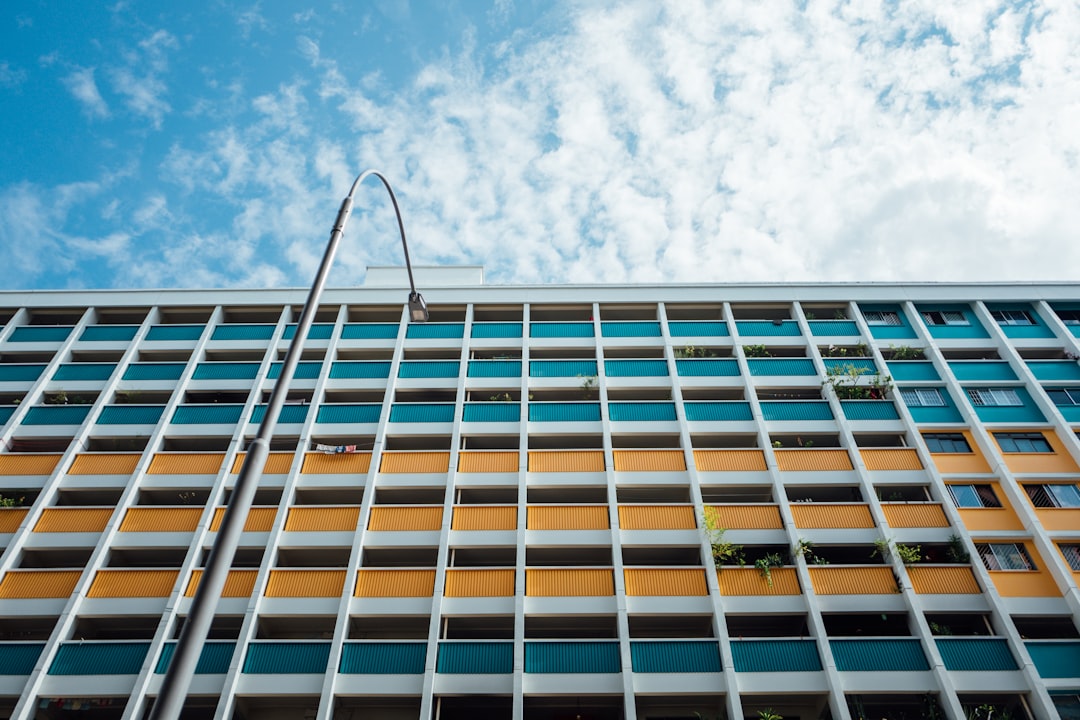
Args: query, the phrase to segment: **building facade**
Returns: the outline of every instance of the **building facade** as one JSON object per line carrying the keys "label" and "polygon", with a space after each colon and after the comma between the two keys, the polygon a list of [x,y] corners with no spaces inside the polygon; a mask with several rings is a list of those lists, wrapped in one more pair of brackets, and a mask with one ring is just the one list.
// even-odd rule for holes
{"label": "building facade", "polygon": [[[972,718],[1080,717],[1080,362],[1080,287],[1068,284],[513,286],[421,287],[432,310],[429,324],[408,324],[403,290],[371,287],[327,291],[308,338],[185,711],[189,719],[470,718]],[[226,502],[293,333],[304,290],[0,293],[0,716],[43,720],[143,718],[162,678]]]}

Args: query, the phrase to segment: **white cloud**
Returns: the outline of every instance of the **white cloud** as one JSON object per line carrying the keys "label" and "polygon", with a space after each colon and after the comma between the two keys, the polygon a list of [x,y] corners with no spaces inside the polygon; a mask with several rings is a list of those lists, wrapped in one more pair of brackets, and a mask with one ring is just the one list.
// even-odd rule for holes
{"label": "white cloud", "polygon": [[75,99],[82,105],[84,113],[91,118],[104,118],[109,116],[109,108],[101,95],[94,78],[95,68],[81,68],[74,71],[64,78],[64,84]]}
{"label": "white cloud", "polygon": [[111,68],[110,77],[114,90],[125,98],[127,107],[137,114],[148,119],[156,129],[160,128],[163,119],[172,109],[165,97],[169,89],[161,76],[168,70],[167,51],[179,48],[179,42],[172,34],[164,30],[158,30],[138,43],[138,50],[125,53],[125,65]]}

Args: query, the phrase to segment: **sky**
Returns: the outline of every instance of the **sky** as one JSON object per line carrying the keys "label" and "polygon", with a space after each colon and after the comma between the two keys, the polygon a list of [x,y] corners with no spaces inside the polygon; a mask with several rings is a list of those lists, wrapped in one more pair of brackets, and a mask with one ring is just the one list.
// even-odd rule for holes
{"label": "sky", "polygon": [[[0,286],[7,289],[182,287],[298,287],[310,284],[341,201],[357,174],[372,167],[385,174],[400,200],[412,260],[423,265],[480,264],[489,283],[1078,280],[1080,272],[1080,5],[1073,0],[721,0],[482,0],[330,2],[216,0],[60,3],[43,0],[8,0],[0,12]],[[385,189],[373,181],[363,185],[330,282],[338,286],[360,285],[368,265],[402,264],[401,246]]]}

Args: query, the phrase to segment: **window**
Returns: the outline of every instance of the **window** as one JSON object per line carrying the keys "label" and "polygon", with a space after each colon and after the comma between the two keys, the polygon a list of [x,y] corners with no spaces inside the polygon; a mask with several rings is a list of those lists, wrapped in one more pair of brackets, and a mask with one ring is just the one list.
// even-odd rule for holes
{"label": "window", "polygon": [[1040,433],[994,433],[995,438],[1002,452],[1007,453],[1050,453],[1054,452],[1046,438]]}
{"label": "window", "polygon": [[1059,406],[1080,405],[1080,388],[1048,388],[1046,391],[1051,400],[1055,405]]}
{"label": "window", "polygon": [[1036,324],[1031,314],[1024,310],[994,310],[990,313],[999,325],[1034,325]]}
{"label": "window", "polygon": [[891,311],[864,311],[863,314],[865,320],[868,325],[877,326],[900,326],[903,324],[897,312]]}
{"label": "window", "polygon": [[1062,554],[1072,570],[1080,572],[1080,545],[1072,544],[1064,544],[1059,546]]}
{"label": "window", "polygon": [[939,389],[935,388],[906,388],[900,390],[901,397],[907,406],[912,407],[918,407],[922,406],[927,407],[941,407],[947,405]]}
{"label": "window", "polygon": [[1019,543],[981,543],[976,545],[976,549],[988,570],[995,571],[1030,571],[1037,570],[1023,545]]}
{"label": "window", "polygon": [[920,313],[924,321],[928,326],[942,326],[949,325],[953,326],[970,324],[965,317],[962,311],[928,311]]}
{"label": "window", "polygon": [[923,436],[928,448],[931,453],[972,453],[971,448],[963,434],[959,433],[926,433]]}
{"label": "window", "polygon": [[1046,508],[1054,507],[1063,508],[1071,508],[1080,507],[1080,488],[1073,484],[1032,484],[1023,486],[1035,507]]}
{"label": "window", "polygon": [[966,391],[974,406],[1023,406],[1023,402],[1016,390],[1008,388],[970,388]]}
{"label": "window", "polygon": [[1001,504],[994,493],[991,485],[985,484],[973,485],[949,484],[948,488],[956,506],[960,508],[1000,508]]}
{"label": "window", "polygon": [[1080,325],[1080,310],[1056,310],[1056,312],[1061,321],[1066,325]]}

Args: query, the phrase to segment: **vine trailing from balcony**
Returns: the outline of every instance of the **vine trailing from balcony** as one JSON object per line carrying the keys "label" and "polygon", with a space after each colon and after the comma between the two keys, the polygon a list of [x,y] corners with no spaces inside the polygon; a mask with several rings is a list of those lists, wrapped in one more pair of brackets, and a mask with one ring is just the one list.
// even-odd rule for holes
{"label": "vine trailing from balcony", "polygon": [[868,368],[850,363],[828,368],[825,379],[822,383],[822,388],[831,388],[839,400],[886,400],[892,388],[892,376],[886,375],[874,374],[868,383],[859,383],[860,379],[872,372]]}
{"label": "vine trailing from balcony", "polygon": [[727,565],[733,565],[744,566],[746,562],[743,546],[723,539],[726,529],[721,526],[715,509],[706,506],[703,513],[703,521],[702,525],[709,541],[714,562],[718,570]]}
{"label": "vine trailing from balcony", "polygon": [[784,566],[784,558],[778,553],[769,553],[756,560],[754,564],[762,578],[764,578],[769,587],[773,586],[771,574],[772,569]]}
{"label": "vine trailing from balcony", "polygon": [[804,558],[808,564],[821,565],[828,565],[829,561],[825,558],[816,554],[814,550],[814,542],[800,538],[796,542],[793,550],[793,554]]}

